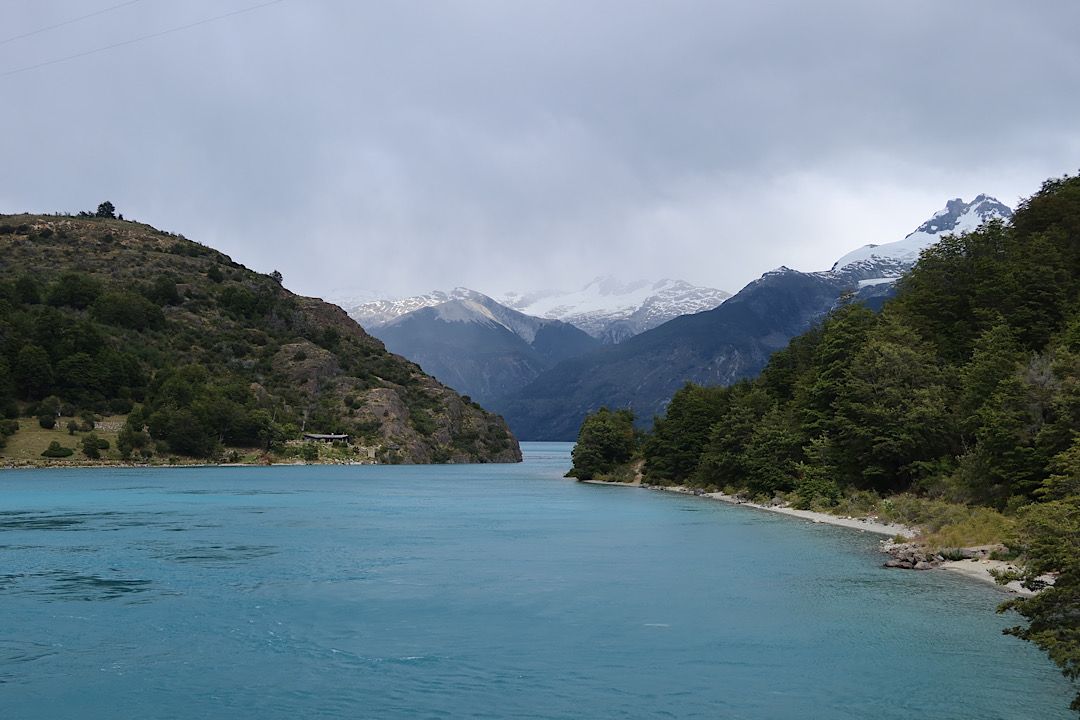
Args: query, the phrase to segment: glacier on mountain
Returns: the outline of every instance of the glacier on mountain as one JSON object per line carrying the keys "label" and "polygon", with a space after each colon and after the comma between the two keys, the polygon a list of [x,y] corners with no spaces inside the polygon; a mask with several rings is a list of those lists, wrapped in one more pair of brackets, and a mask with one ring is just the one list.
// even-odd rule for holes
{"label": "glacier on mountain", "polygon": [[994,198],[981,193],[969,204],[959,198],[948,201],[945,208],[939,211],[902,240],[878,245],[866,245],[843,256],[832,266],[832,271],[839,271],[854,263],[874,263],[881,260],[894,260],[908,266],[914,264],[922,250],[932,245],[945,235],[974,231],[985,222],[994,219],[1009,219],[1013,213],[1012,209]]}

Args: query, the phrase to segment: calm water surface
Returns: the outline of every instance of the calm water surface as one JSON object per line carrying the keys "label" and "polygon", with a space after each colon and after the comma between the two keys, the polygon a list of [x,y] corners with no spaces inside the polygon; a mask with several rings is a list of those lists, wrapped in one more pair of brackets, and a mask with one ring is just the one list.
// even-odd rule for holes
{"label": "calm water surface", "polygon": [[1073,691],[1041,653],[1000,631],[1019,620],[994,614],[1000,592],[945,573],[884,571],[874,536],[683,496],[579,484],[560,477],[569,466],[569,444],[525,444],[527,462],[517,466],[317,467],[11,471],[0,474],[0,718],[63,718],[741,718],[753,720],[784,718],[1066,718]]}

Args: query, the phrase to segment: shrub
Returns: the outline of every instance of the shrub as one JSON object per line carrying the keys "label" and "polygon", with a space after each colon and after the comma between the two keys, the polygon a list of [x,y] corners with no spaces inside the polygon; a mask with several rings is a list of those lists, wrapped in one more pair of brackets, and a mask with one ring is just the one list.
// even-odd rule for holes
{"label": "shrub", "polygon": [[102,323],[139,331],[160,328],[164,323],[164,314],[161,307],[142,295],[132,292],[105,292],[95,299],[91,308],[94,317]]}
{"label": "shrub", "polygon": [[410,412],[409,421],[415,431],[421,435],[428,436],[434,434],[437,430],[437,426],[435,422],[427,412],[422,410]]}
{"label": "shrub", "polygon": [[62,447],[58,441],[52,441],[47,449],[41,453],[41,456],[52,458],[59,458],[71,456],[74,452],[71,448]]}
{"label": "shrub", "polygon": [[48,414],[44,414],[39,416],[38,417],[38,422],[41,428],[52,430],[56,425],[56,420],[55,416]]}
{"label": "shrub", "polygon": [[301,457],[308,462],[317,462],[319,458],[319,449],[315,443],[310,442],[304,444],[301,450]]}
{"label": "shrub", "polygon": [[88,308],[98,297],[102,292],[103,288],[100,280],[84,273],[68,272],[61,276],[57,283],[49,289],[48,304],[57,307],[65,306],[80,310]]}
{"label": "shrub", "polygon": [[82,439],[82,448],[83,454],[90,459],[99,459],[102,441],[93,433],[91,433]]}

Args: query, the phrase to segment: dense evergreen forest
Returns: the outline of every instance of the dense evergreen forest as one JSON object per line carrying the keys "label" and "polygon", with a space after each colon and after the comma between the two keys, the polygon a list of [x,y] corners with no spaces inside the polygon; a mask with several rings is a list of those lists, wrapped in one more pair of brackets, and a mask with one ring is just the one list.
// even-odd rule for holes
{"label": "dense evergreen forest", "polygon": [[[0,448],[33,428],[53,429],[59,418],[72,418],[57,433],[45,458],[70,456],[80,446],[82,462],[104,456],[122,460],[237,459],[252,449],[280,459],[291,454],[302,432],[349,436],[350,443],[338,453],[344,459],[392,462],[472,462],[521,460],[517,444],[503,421],[424,374],[418,366],[388,352],[338,307],[285,290],[280,273],[257,274],[215,250],[180,236],[116,217],[113,205],[104,202],[95,214],[0,216]],[[124,424],[112,447],[86,432],[105,416],[120,416]],[[322,448],[308,446],[301,457],[316,460]]]}
{"label": "dense evergreen forest", "polygon": [[850,300],[774,356],[759,377],[725,387],[685,385],[640,443],[633,442],[628,413],[597,412],[583,423],[573,474],[581,479],[614,472],[634,454],[645,459],[645,478],[654,483],[707,487],[769,500],[777,496],[802,508],[850,507],[854,501],[876,509],[932,503],[962,515],[996,516],[998,531],[1025,569],[1019,574],[1033,590],[1041,588],[1040,574],[1059,573],[1055,584],[1031,598],[1005,603],[1030,621],[1008,632],[1038,644],[1073,680],[1080,674],[1080,283],[1080,176],[1048,180],[1036,194],[1022,203],[1009,223],[992,222],[971,233],[948,237],[926,251],[900,283],[898,295],[877,314]]}

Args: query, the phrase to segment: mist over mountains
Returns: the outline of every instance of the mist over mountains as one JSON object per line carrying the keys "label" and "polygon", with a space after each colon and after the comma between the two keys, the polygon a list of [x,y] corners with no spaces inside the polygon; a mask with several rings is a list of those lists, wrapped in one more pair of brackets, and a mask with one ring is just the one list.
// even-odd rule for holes
{"label": "mist over mountains", "polygon": [[602,406],[632,408],[646,427],[654,414],[662,414],[674,392],[688,381],[700,384],[727,384],[758,374],[771,355],[835,307],[843,294],[851,293],[875,310],[892,294],[892,285],[918,258],[919,252],[945,235],[972,230],[988,220],[1010,218],[1013,210],[990,196],[980,195],[970,202],[955,198],[901,241],[861,247],[843,256],[829,270],[808,273],[782,267],[764,274],[734,295],[676,280],[620,282],[612,277],[599,277],[578,291],[509,292],[497,299],[464,287],[396,300],[375,300],[346,307],[349,314],[391,350],[420,365],[429,374],[505,417],[516,436],[528,440],[574,440],[584,415]]}
{"label": "mist over mountains", "polygon": [[679,280],[643,281],[621,284],[611,278],[599,278],[573,294],[557,291],[508,296],[514,304],[531,312],[524,312],[471,289],[459,288],[396,300],[376,300],[345,306],[349,315],[385,343],[390,350],[420,365],[443,382],[483,404],[520,389],[562,361],[596,350],[601,344],[619,342],[682,315],[716,307],[730,294],[711,288],[699,288]]}
{"label": "mist over mountains", "polygon": [[771,355],[835,307],[843,294],[849,292],[875,309],[892,294],[892,284],[917,260],[918,251],[942,236],[976,227],[988,219],[1012,217],[1012,210],[992,198],[981,195],[969,204],[955,199],[900,242],[862,248],[845,256],[828,271],[805,273],[783,267],[763,275],[715,309],[674,319],[614,346],[567,361],[550,370],[519,391],[494,400],[489,409],[501,413],[520,438],[531,440],[574,440],[584,415],[603,406],[633,409],[646,427],[654,414],[662,414],[675,391],[688,381],[700,384],[728,384],[759,373]]}

